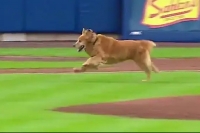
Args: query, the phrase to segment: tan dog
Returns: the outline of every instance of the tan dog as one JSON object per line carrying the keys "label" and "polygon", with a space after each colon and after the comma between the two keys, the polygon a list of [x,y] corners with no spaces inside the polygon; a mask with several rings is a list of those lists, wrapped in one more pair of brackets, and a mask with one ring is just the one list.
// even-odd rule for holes
{"label": "tan dog", "polygon": [[98,67],[102,64],[113,64],[128,60],[132,60],[146,73],[147,77],[144,81],[149,81],[151,77],[151,73],[152,69],[155,73],[159,72],[158,68],[152,63],[150,54],[153,47],[157,46],[154,42],[146,40],[140,40],[136,41],[130,40],[117,40],[111,37],[108,37],[101,34],[97,34],[90,29],[85,29],[83,28],[82,34],[74,45],[74,47],[78,48],[79,53],[80,51],[85,50],[85,51],[90,57],[82,66],[81,68],[74,68],[74,72],[84,72],[91,69],[98,69]]}

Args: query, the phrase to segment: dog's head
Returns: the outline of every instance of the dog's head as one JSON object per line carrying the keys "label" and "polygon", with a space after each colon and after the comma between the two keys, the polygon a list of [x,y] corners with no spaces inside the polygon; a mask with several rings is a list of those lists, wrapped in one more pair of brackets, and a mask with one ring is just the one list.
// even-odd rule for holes
{"label": "dog's head", "polygon": [[94,37],[94,36],[97,34],[92,31],[94,30],[88,29],[84,29],[83,27],[82,33],[79,37],[77,41],[73,46],[77,48],[78,50],[78,52],[80,52],[86,47],[87,47],[88,44],[92,43],[92,41]]}

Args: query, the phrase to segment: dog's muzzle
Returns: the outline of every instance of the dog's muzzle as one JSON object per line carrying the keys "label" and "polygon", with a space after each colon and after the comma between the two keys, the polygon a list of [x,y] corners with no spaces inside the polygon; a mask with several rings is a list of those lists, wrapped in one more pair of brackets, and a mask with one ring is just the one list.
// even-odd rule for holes
{"label": "dog's muzzle", "polygon": [[85,47],[86,46],[82,45],[78,48],[78,52],[81,52]]}

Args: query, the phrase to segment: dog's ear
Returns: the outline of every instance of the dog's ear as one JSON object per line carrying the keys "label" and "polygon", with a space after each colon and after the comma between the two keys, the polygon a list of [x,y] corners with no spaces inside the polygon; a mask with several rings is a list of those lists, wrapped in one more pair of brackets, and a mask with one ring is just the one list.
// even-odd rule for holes
{"label": "dog's ear", "polygon": [[93,32],[93,30],[92,29],[88,29],[89,32]]}
{"label": "dog's ear", "polygon": [[83,27],[82,31],[82,35],[85,31],[85,30]]}

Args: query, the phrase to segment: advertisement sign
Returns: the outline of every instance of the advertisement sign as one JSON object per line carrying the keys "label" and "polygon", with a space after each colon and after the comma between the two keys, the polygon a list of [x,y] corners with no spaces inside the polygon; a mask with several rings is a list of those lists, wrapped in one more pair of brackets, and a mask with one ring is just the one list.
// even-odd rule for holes
{"label": "advertisement sign", "polygon": [[158,28],[167,26],[175,24],[182,22],[190,21],[199,19],[199,0],[146,0],[146,1],[143,12],[142,24],[147,26],[150,28]]}

